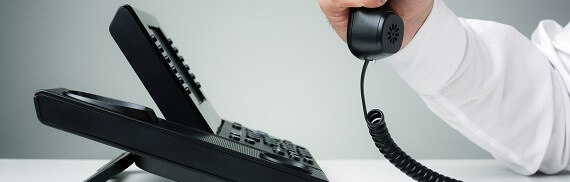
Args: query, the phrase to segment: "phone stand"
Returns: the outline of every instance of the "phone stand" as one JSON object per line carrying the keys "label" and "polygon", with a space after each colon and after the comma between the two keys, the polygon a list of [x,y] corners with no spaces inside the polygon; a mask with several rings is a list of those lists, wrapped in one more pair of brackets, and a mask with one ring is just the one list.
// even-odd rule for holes
{"label": "phone stand", "polygon": [[135,162],[135,155],[129,152],[124,152],[119,156],[109,162],[96,171],[97,172],[84,181],[87,182],[103,182],[108,180],[120,173],[126,169]]}
{"label": "phone stand", "polygon": [[177,165],[170,164],[160,160],[153,159],[150,157],[146,157],[128,152],[124,152],[119,156],[109,162],[97,170],[98,171],[83,182],[104,182],[111,179],[125,170],[134,163],[140,168],[145,171],[164,177],[168,176],[169,179],[179,181],[200,181],[223,182],[228,180],[206,175],[199,171]]}

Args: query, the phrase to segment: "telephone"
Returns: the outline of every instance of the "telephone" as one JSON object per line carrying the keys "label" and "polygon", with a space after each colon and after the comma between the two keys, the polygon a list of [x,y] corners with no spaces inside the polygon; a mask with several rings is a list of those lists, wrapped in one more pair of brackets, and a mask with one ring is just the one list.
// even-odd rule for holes
{"label": "telephone", "polygon": [[201,90],[201,86],[185,60],[179,53],[172,40],[166,36],[162,28],[153,16],[124,4],[116,13],[109,28],[112,36],[164,116],[159,119],[151,108],[89,93],[61,88],[41,90],[35,93],[34,100],[37,116],[43,124],[105,144],[127,151],[104,166],[86,181],[105,181],[124,170],[133,163],[143,170],[177,181],[273,181],[278,182],[307,181],[324,182],[328,180],[308,149],[292,142],[274,137],[262,131],[250,129],[238,123],[221,119],[215,111],[205,95]]}
{"label": "telephone", "polygon": [[364,64],[362,70],[360,84],[361,98],[364,116],[366,122],[375,145],[384,156],[388,160],[405,174],[417,181],[440,181],[453,182],[458,180],[445,176],[434,171],[419,163],[404,152],[394,141],[391,137],[384,120],[385,118],[383,113],[380,109],[375,109],[368,111],[366,107],[364,92],[364,81],[368,63],[372,60],[381,59],[397,52],[400,48],[403,40],[404,26],[403,20],[390,8],[390,0],[384,6],[377,8],[352,8],[350,11],[349,23],[347,29],[347,43],[351,52],[358,58],[364,60]]}

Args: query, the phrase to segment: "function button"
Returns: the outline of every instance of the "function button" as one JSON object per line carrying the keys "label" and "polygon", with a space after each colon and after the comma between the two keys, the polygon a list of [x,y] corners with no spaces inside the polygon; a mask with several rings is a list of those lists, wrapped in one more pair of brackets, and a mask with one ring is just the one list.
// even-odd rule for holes
{"label": "function button", "polygon": [[262,131],[256,130],[257,131],[253,131],[256,133],[260,135],[260,136],[269,137],[270,137],[268,134]]}
{"label": "function button", "polygon": [[268,136],[264,136],[266,137],[263,137],[263,142],[266,144],[272,143],[276,140]]}
{"label": "function button", "polygon": [[184,62],[185,61],[184,57],[180,56],[179,57],[180,62]]}
{"label": "function button", "polygon": [[161,53],[164,52],[164,47],[163,49],[162,45],[158,45],[158,49],[160,53],[161,51]]}
{"label": "function button", "polygon": [[229,133],[235,135],[240,136],[240,133],[237,131],[231,131],[231,133]]}
{"label": "function button", "polygon": [[232,128],[239,130],[243,129],[242,128],[242,125],[239,123],[233,123],[232,126]]}
{"label": "function button", "polygon": [[300,157],[297,155],[290,155],[290,158],[296,161],[300,161]]}
{"label": "function button", "polygon": [[173,44],[173,43],[172,39],[168,38],[167,40],[169,44]]}
{"label": "function button", "polygon": [[254,143],[255,145],[255,141],[253,139],[249,138],[246,137],[244,140],[245,142],[253,145]]}
{"label": "function button", "polygon": [[285,154],[285,152],[279,147],[274,147],[273,150],[274,153],[279,155],[284,156]]}
{"label": "function button", "polygon": [[229,136],[229,138],[234,140],[239,141],[240,140],[240,136],[233,133],[232,132]]}
{"label": "function button", "polygon": [[171,68],[174,73],[176,74],[178,72],[175,66],[172,66]]}
{"label": "function button", "polygon": [[259,134],[253,133],[249,133],[247,134],[253,138],[260,138]]}
{"label": "function button", "polygon": [[184,82],[183,78],[182,77],[178,77],[179,82],[183,84]]}
{"label": "function button", "polygon": [[287,140],[283,140],[283,143],[290,144],[291,144],[293,143]]}
{"label": "function button", "polygon": [[157,40],[156,36],[154,34],[150,36],[152,37],[151,38],[153,42],[156,42]]}
{"label": "function button", "polygon": [[256,142],[260,142],[261,141],[260,137],[250,137]]}
{"label": "function button", "polygon": [[178,53],[179,52],[177,48],[175,47],[174,46],[173,51],[174,53]]}
{"label": "function button", "polygon": [[187,94],[190,94],[191,92],[191,90],[187,87],[184,88]]}
{"label": "function button", "polygon": [[293,145],[285,143],[281,143],[281,146],[286,149],[291,151],[295,151],[295,147]]}
{"label": "function button", "polygon": [[303,160],[305,162],[309,164],[314,164],[314,161],[310,158],[305,157]]}
{"label": "function button", "polygon": [[254,133],[251,133],[246,131],[246,135],[252,138],[259,138],[259,135]]}
{"label": "function button", "polygon": [[189,66],[186,64],[184,64],[184,68],[187,70],[190,70]]}
{"label": "function button", "polygon": [[273,138],[269,136],[265,136],[264,138],[264,142],[267,144],[273,143],[277,143],[279,142],[278,140]]}

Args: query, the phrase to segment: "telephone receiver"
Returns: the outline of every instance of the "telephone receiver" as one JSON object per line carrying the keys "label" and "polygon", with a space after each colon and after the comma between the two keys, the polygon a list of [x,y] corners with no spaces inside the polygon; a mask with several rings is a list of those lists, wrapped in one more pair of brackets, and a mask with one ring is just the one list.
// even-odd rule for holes
{"label": "telephone receiver", "polygon": [[404,30],[404,23],[401,17],[392,10],[388,1],[385,5],[377,8],[351,8],[347,32],[347,43],[350,50],[353,55],[362,60],[374,60],[384,58],[398,52],[403,42]]}
{"label": "telephone receiver", "polygon": [[370,61],[385,58],[399,51],[403,41],[404,31],[404,24],[402,18],[393,11],[390,6],[390,1],[387,1],[385,5],[377,8],[351,8],[347,32],[347,44],[352,54],[365,62],[361,74],[360,86],[364,117],[375,145],[384,156],[387,159],[397,168],[416,181],[443,181],[450,182],[461,181],[440,174],[432,170],[421,164],[405,153],[394,141],[388,131],[385,120],[385,116],[381,110],[375,109],[367,111],[364,94],[364,79],[367,66]]}

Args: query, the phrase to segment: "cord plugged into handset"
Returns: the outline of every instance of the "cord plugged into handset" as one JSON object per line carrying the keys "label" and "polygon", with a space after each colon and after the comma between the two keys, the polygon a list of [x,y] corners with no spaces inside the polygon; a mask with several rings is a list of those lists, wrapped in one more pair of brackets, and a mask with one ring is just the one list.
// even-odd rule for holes
{"label": "cord plugged into handset", "polygon": [[436,172],[419,163],[408,155],[395,143],[390,134],[386,125],[383,112],[379,109],[375,109],[368,111],[366,107],[364,92],[364,85],[365,75],[369,62],[376,59],[382,59],[396,52],[400,49],[403,39],[404,26],[403,21],[398,15],[391,10],[389,2],[384,6],[372,9],[362,8],[352,8],[350,14],[347,35],[347,41],[350,51],[358,58],[364,60],[364,63],[361,74],[360,87],[362,104],[364,116],[371,136],[376,146],[383,155],[387,159],[397,168],[410,177],[417,181],[438,181],[452,182],[461,181],[443,175]]}

